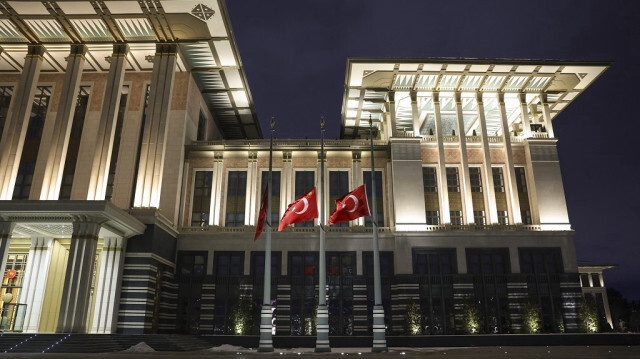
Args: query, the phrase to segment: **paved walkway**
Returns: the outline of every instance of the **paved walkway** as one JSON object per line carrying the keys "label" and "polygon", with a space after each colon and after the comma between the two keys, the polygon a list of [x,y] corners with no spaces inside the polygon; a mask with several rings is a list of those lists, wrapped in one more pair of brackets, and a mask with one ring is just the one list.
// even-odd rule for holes
{"label": "paved walkway", "polygon": [[0,354],[0,358],[104,358],[130,359],[147,358],[210,358],[221,359],[288,358],[295,358],[310,357],[316,359],[330,358],[334,359],[387,358],[440,358],[453,359],[460,358],[487,359],[491,358],[518,359],[540,358],[549,359],[606,359],[610,358],[633,359],[640,359],[640,343],[636,346],[582,346],[496,347],[456,348],[394,348],[386,353],[371,353],[369,348],[333,348],[331,353],[316,354],[310,348],[294,349],[277,349],[272,353],[258,353],[254,350],[233,348],[229,346],[194,352],[149,352],[145,353],[137,352],[124,352],[93,354],[72,354],[62,353],[34,354],[26,353]]}

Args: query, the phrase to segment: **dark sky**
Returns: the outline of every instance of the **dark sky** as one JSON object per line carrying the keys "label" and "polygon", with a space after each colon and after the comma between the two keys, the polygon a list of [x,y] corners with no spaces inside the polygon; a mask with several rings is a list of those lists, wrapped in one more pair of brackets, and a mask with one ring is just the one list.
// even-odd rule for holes
{"label": "dark sky", "polygon": [[575,242],[579,262],[591,264],[618,264],[617,268],[605,272],[605,284],[621,291],[628,299],[640,299],[640,170],[638,115],[633,109],[638,107],[640,75],[640,1],[588,1],[584,0],[542,1],[425,1],[342,0],[328,1],[296,0],[227,0],[227,5],[246,74],[263,131],[266,135],[271,114],[277,117],[277,138],[319,138],[318,117],[323,114],[327,119],[327,138],[338,138],[347,57],[449,57],[581,60],[613,61],[612,66],[554,120],[565,190],[572,227],[576,231]]}

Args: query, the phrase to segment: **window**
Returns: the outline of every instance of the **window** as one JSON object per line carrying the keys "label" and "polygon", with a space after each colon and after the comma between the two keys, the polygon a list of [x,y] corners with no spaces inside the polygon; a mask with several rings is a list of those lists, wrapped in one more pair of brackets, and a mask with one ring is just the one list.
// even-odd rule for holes
{"label": "window", "polygon": [[317,281],[318,252],[289,252],[289,259],[288,264],[291,281],[291,304],[290,325],[291,335],[313,335],[313,320],[315,308],[315,300],[317,293],[316,287]]}
{"label": "window", "polygon": [[496,193],[504,193],[505,191],[504,179],[503,172],[501,167],[493,167],[492,170],[494,185],[494,189]]}
{"label": "window", "polygon": [[246,187],[247,175],[246,171],[229,171],[228,174],[226,208],[226,216],[225,225],[228,227],[240,227],[244,225],[245,219],[245,205]]}
{"label": "window", "polygon": [[86,86],[82,86],[79,91],[71,129],[63,172],[59,197],[60,200],[70,199],[73,182],[76,166],[77,158],[79,150],[84,121],[89,99],[90,87]]}
{"label": "window", "polygon": [[34,171],[42,135],[42,132],[47,112],[51,94],[51,87],[42,86],[38,86],[33,100],[34,103],[32,107],[21,157],[16,178],[13,195],[14,200],[28,199],[32,184]]}
{"label": "window", "polygon": [[241,279],[244,271],[244,252],[237,252],[215,251],[214,256],[215,294],[214,307],[214,334],[233,334],[233,326],[231,314],[238,299],[241,294],[246,294],[241,291],[240,286]]}
{"label": "window", "polygon": [[474,224],[477,225],[484,225],[486,224],[486,220],[485,213],[484,211],[474,211],[476,210],[473,211],[474,215]]}
{"label": "window", "polygon": [[502,210],[498,210],[497,212],[498,218],[498,224],[503,225],[508,225],[509,223],[507,212],[507,211]]}
{"label": "window", "polygon": [[[384,227],[385,223],[384,212],[384,198],[383,194],[382,171],[375,170],[375,181],[376,186],[375,190],[376,196],[376,208],[372,208],[372,185],[371,187],[372,180],[371,171],[363,171],[363,177],[365,186],[368,197],[367,199],[370,206],[370,211],[372,215],[375,213],[377,219],[377,223],[378,227]],[[365,227],[372,227],[372,217],[368,215],[365,219]]]}
{"label": "window", "polygon": [[515,171],[517,187],[519,193],[527,193],[527,187],[525,169],[524,167],[514,167]]}
{"label": "window", "polygon": [[196,171],[194,184],[192,205],[191,222],[191,227],[205,227],[209,225],[210,219],[210,214],[212,190],[213,171]]}
{"label": "window", "polygon": [[111,200],[113,195],[113,190],[115,178],[116,168],[119,153],[122,130],[128,97],[128,86],[123,86],[123,92],[120,99],[116,124],[113,141],[112,150],[107,181],[107,185],[105,193],[105,200]]}
{"label": "window", "polygon": [[482,193],[482,184],[480,168],[478,167],[469,167],[471,189],[472,193]]}
{"label": "window", "polygon": [[[335,200],[345,195],[349,190],[348,171],[329,171],[329,212],[331,213],[335,208]],[[333,225],[333,227],[349,227],[349,221],[345,221]]]}
{"label": "window", "polygon": [[533,223],[531,213],[529,201],[525,170],[525,167],[515,167],[515,172],[518,194],[519,203],[521,212],[522,224],[529,225]]}
{"label": "window", "polygon": [[[277,228],[279,224],[280,202],[280,191],[281,171],[272,171],[272,185],[271,194],[272,198],[271,205],[271,224],[272,228]],[[261,177],[261,184],[260,199],[264,192],[266,187],[268,183],[268,171],[263,171]]]}
{"label": "window", "polygon": [[[315,187],[315,171],[295,171],[295,197],[296,199],[302,196]],[[314,220],[308,220],[310,221],[299,222],[295,224],[295,227],[314,227]]]}
{"label": "window", "polygon": [[542,274],[563,273],[563,268],[562,257],[560,248],[520,248],[519,251],[521,272],[527,274]]}
{"label": "window", "polygon": [[7,116],[13,93],[13,86],[0,86],[0,138],[1,138],[6,121]]}
{"label": "window", "polygon": [[203,111],[201,110],[199,114],[198,124],[197,131],[197,141],[204,141],[206,136],[206,118]]}
{"label": "window", "polygon": [[453,248],[447,248],[443,249],[414,249],[413,256],[413,273],[419,275],[445,275],[457,273],[456,254],[456,250]]}
{"label": "window", "polygon": [[532,223],[531,211],[529,210],[521,210],[521,214],[522,222],[524,225],[531,225]]}
{"label": "window", "polygon": [[437,188],[436,167],[423,167],[423,185],[425,193],[437,193]]}
{"label": "window", "polygon": [[178,333],[187,334],[199,334],[202,294],[202,285],[206,274],[207,252],[201,252],[179,251],[176,278],[178,282],[178,301],[176,317],[176,329]]}
{"label": "window", "polygon": [[591,285],[589,279],[589,274],[587,273],[581,273],[580,276],[582,287],[591,287]]}
{"label": "window", "polygon": [[508,249],[467,249],[466,253],[467,257],[467,266],[468,273],[473,274],[491,275],[500,274],[505,274],[510,273],[510,269]]}
{"label": "window", "polygon": [[453,210],[455,211],[450,211],[450,223],[453,225],[462,225],[462,212],[457,210]]}
{"label": "window", "polygon": [[601,287],[600,276],[598,273],[593,273],[591,274],[592,278],[593,287]]}
{"label": "window", "polygon": [[460,192],[460,185],[458,173],[458,168],[454,167],[447,167],[446,169],[446,173],[448,192],[451,192],[456,193]]}
{"label": "window", "polygon": [[440,224],[439,215],[439,211],[435,210],[437,211],[426,211],[426,224],[429,225],[438,225]]}

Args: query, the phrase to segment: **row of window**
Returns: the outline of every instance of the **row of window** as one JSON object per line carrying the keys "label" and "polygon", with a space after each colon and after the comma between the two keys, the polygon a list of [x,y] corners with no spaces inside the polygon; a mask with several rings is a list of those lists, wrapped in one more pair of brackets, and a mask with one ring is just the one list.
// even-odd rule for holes
{"label": "row of window", "polygon": [[[230,227],[245,226],[245,212],[247,187],[247,172],[243,170],[230,170],[227,174],[227,180],[225,212],[225,226]],[[211,216],[211,209],[213,201],[213,171],[195,171],[191,217],[191,226],[205,227],[212,223]],[[348,171],[329,171],[329,203],[333,203],[337,199],[352,190],[349,183]],[[281,171],[273,170],[272,178],[271,224],[276,227],[280,219]],[[302,196],[316,185],[315,171],[295,171],[294,182],[294,194],[295,198]],[[376,207],[378,226],[384,226],[385,222],[384,213],[384,203],[382,177],[382,171],[376,171],[376,194],[377,198]],[[371,171],[363,171],[363,181],[367,190],[369,203],[371,203]],[[261,189],[259,193],[263,193],[268,182],[268,171],[263,171],[261,177]],[[312,220],[295,224],[296,227],[311,227],[315,224]],[[365,226],[372,226],[371,217],[365,217]],[[336,226],[348,226],[348,222],[344,222]]]}

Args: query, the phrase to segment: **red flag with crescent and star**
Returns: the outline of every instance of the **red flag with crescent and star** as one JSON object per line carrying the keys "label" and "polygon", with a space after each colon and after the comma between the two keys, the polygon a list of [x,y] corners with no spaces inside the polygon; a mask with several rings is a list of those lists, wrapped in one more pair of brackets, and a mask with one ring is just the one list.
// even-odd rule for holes
{"label": "red flag with crescent and star", "polygon": [[278,231],[282,231],[288,225],[317,218],[318,218],[318,212],[316,200],[316,189],[314,188],[289,205],[280,222]]}
{"label": "red flag with crescent and star", "polygon": [[340,222],[353,220],[362,217],[370,215],[365,186],[362,185],[353,191],[336,200],[335,202],[336,206],[336,210],[332,214],[329,219],[329,224],[332,225]]}

